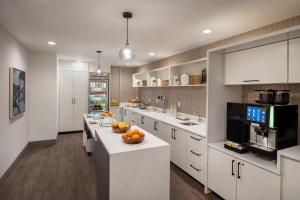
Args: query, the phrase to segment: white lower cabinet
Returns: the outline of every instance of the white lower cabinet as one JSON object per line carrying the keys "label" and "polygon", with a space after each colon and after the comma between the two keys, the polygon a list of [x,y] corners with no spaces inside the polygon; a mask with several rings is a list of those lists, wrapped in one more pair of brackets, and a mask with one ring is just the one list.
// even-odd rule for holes
{"label": "white lower cabinet", "polygon": [[300,196],[300,191],[299,187],[300,183],[300,162],[298,161],[283,157],[281,161],[281,165],[282,183],[282,200],[299,200]]}
{"label": "white lower cabinet", "polygon": [[129,121],[134,124],[155,135],[166,142],[170,144],[171,149],[171,162],[179,167],[200,182],[204,184],[206,183],[206,175],[207,177],[206,166],[207,165],[206,156],[207,152],[206,139],[202,137],[183,130],[177,128],[170,125],[151,118],[135,112],[134,115],[132,111],[123,108],[123,115],[124,121]]}
{"label": "white lower cabinet", "polygon": [[187,132],[184,131],[179,129],[173,128],[171,130],[171,161],[175,164],[182,169],[186,171],[186,160],[187,162],[186,155],[186,145],[187,147],[186,140]]}
{"label": "white lower cabinet", "polygon": [[209,147],[208,158],[208,187],[222,197],[227,200],[280,200],[280,176],[272,173],[254,165],[241,160],[213,148]]}

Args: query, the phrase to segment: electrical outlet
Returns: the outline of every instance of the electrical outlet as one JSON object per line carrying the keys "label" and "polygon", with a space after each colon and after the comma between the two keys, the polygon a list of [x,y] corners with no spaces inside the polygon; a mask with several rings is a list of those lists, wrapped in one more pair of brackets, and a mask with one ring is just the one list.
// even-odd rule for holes
{"label": "electrical outlet", "polygon": [[181,106],[181,102],[179,100],[177,104],[178,108],[182,107]]}

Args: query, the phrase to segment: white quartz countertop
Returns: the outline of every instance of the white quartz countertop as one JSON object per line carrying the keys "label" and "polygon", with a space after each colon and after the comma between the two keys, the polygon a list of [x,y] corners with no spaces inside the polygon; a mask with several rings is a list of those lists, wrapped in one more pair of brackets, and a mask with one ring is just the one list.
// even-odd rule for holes
{"label": "white quartz countertop", "polygon": [[97,135],[103,144],[109,154],[114,154],[123,153],[131,151],[136,151],[146,149],[162,147],[170,145],[159,138],[148,132],[136,126],[132,126],[131,129],[139,129],[139,130],[144,132],[145,136],[144,140],[142,143],[136,144],[128,144],[124,143],[121,136],[123,134],[118,134],[113,132],[111,127],[110,126],[106,126],[100,127],[99,123],[95,124],[89,124],[89,121],[100,121],[98,120],[93,120],[93,118],[87,118],[86,115],[84,117],[88,125],[88,127],[92,133],[95,139],[95,134],[98,134]]}
{"label": "white quartz countertop", "polygon": [[179,123],[185,122],[184,121],[176,119],[175,117],[164,113],[161,113],[153,111],[144,110],[134,107],[121,106],[126,109],[140,114],[153,119],[170,125],[175,127],[198,135],[204,137],[206,137],[207,133],[207,126],[206,119],[202,120],[204,121],[199,122],[195,120],[190,120],[193,122],[199,124],[199,125],[186,126]]}
{"label": "white quartz countertop", "polygon": [[279,167],[280,162],[276,162],[276,160],[271,160],[265,157],[263,157],[257,154],[249,153],[245,153],[241,154],[224,148],[224,142],[219,142],[215,143],[209,143],[208,146],[216,149],[227,154],[235,157],[249,163],[266,170],[278,175],[280,175],[280,165]]}
{"label": "white quartz countertop", "polygon": [[292,147],[280,150],[281,151],[278,151],[279,156],[281,157],[283,156],[288,158],[293,159],[300,162],[300,145],[299,145]]}

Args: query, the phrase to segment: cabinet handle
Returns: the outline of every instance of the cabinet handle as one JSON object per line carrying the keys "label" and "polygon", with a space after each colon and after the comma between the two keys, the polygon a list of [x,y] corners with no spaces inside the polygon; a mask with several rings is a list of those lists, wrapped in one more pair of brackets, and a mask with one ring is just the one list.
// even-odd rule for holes
{"label": "cabinet handle", "polygon": [[154,122],[154,130],[157,130],[157,123],[159,122]]}
{"label": "cabinet handle", "polygon": [[235,160],[232,160],[232,176],[234,176],[235,175],[234,170],[234,166]]}
{"label": "cabinet handle", "polygon": [[141,124],[144,124],[144,116],[142,116],[141,119]]}
{"label": "cabinet handle", "polygon": [[72,104],[74,104],[74,98],[72,98]]}
{"label": "cabinet handle", "polygon": [[202,140],[200,138],[196,138],[192,136],[189,136],[193,139],[198,141]]}
{"label": "cabinet handle", "polygon": [[197,153],[192,150],[190,150],[190,152],[197,156],[201,156],[201,154]]}
{"label": "cabinet handle", "polygon": [[76,99],[74,97],[74,104],[76,104]]}
{"label": "cabinet handle", "polygon": [[240,164],[242,163],[238,162],[238,179],[240,179],[241,178],[240,173]]}
{"label": "cabinet handle", "polygon": [[199,172],[200,170],[200,169],[195,167],[191,164],[190,163],[190,167]]}
{"label": "cabinet handle", "polygon": [[176,131],[178,130],[174,129],[174,139],[176,140],[177,139],[176,136]]}
{"label": "cabinet handle", "polygon": [[171,134],[171,138],[174,139],[173,135],[174,133],[174,129],[172,127]]}
{"label": "cabinet handle", "polygon": [[243,82],[247,83],[248,82],[259,82],[259,80],[244,80]]}

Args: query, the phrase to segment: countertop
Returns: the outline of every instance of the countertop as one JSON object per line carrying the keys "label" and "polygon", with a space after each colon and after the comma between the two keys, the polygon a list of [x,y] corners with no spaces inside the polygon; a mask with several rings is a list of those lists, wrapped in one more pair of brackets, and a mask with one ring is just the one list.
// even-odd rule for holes
{"label": "countertop", "polygon": [[84,117],[88,125],[88,127],[92,133],[95,139],[95,134],[96,134],[104,145],[108,153],[111,155],[113,154],[124,153],[131,151],[135,151],[153,148],[164,147],[164,146],[168,146],[170,145],[152,134],[144,130],[137,126],[132,126],[131,129],[139,129],[139,130],[144,132],[145,136],[145,138],[143,142],[139,144],[128,144],[124,143],[121,137],[122,134],[118,134],[113,132],[111,127],[110,126],[106,126],[100,127],[99,123],[95,124],[89,124],[89,121],[95,121],[99,122],[99,120],[95,120],[92,118],[87,118],[85,114]]}
{"label": "countertop", "polygon": [[280,150],[279,152],[278,150],[278,156],[283,157],[281,156],[286,157],[300,162],[300,145],[298,145],[293,147],[292,147]]}
{"label": "countertop", "polygon": [[219,142],[215,143],[209,143],[208,146],[216,149],[227,154],[235,157],[249,163],[266,170],[275,174],[280,175],[280,162],[276,162],[276,160],[271,160],[265,157],[263,157],[257,154],[249,153],[245,153],[241,154],[224,148],[224,142]]}
{"label": "countertop", "polygon": [[[205,117],[201,122],[199,122],[196,120],[190,120],[200,125],[186,126],[179,123],[185,122],[184,121],[176,119],[175,117],[164,113],[154,112],[156,111],[143,110],[136,107],[130,107],[122,105],[120,106],[123,107],[123,108],[140,114],[148,117],[153,119],[170,125],[175,127],[192,133],[203,137],[206,137],[207,133],[207,125]],[[198,116],[194,116],[194,118],[196,117]]]}

